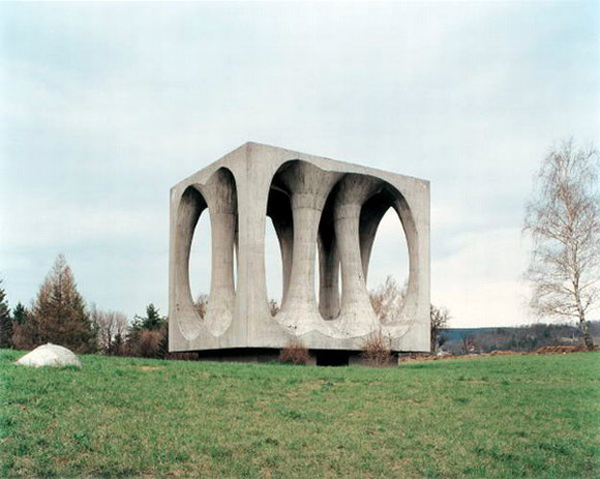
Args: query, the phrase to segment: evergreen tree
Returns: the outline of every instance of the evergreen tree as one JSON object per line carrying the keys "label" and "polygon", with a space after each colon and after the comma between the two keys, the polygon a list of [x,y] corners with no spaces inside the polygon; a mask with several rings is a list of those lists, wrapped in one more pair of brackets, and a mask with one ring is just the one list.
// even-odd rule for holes
{"label": "evergreen tree", "polygon": [[56,260],[52,269],[41,286],[33,307],[32,318],[33,328],[38,338],[38,343],[50,342],[64,346],[78,353],[88,353],[96,350],[96,335],[91,321],[85,307],[84,301],[77,289],[73,274],[63,255],[59,255]]}
{"label": "evergreen tree", "polygon": [[0,280],[0,348],[10,348],[13,346],[12,339],[13,330],[12,325],[12,320],[6,297],[4,288],[2,286],[2,280]]}
{"label": "evergreen tree", "polygon": [[12,315],[12,326],[13,330],[12,339],[13,346],[18,349],[31,349],[40,343],[32,318],[31,312],[21,303],[19,301],[13,310]]}
{"label": "evergreen tree", "polygon": [[30,317],[30,313],[20,301],[13,310],[12,317],[14,323],[23,325],[28,321]]}
{"label": "evergreen tree", "polygon": [[145,357],[164,357],[168,348],[165,337],[167,333],[167,318],[160,315],[159,310],[151,302],[146,308],[146,317],[141,317],[136,315],[127,336],[127,351],[133,355]]}
{"label": "evergreen tree", "polygon": [[156,308],[152,302],[146,308],[146,317],[141,317],[137,315],[134,317],[134,321],[132,327],[133,330],[159,330],[165,325],[167,321],[165,317],[160,316],[158,308]]}

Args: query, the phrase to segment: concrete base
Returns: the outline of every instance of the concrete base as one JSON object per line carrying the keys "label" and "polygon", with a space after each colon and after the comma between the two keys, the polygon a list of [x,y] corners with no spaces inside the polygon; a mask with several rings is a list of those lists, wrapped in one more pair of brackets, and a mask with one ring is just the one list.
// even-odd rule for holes
{"label": "concrete base", "polygon": [[[254,363],[260,364],[269,363],[279,363],[280,350],[276,349],[258,348],[236,348],[234,349],[226,349],[203,351],[198,351],[198,361],[204,361]],[[338,366],[361,365],[367,364],[359,352],[344,350],[340,351],[332,350],[310,350],[310,365],[325,366]],[[396,367],[398,354],[394,354],[393,359],[389,364]]]}

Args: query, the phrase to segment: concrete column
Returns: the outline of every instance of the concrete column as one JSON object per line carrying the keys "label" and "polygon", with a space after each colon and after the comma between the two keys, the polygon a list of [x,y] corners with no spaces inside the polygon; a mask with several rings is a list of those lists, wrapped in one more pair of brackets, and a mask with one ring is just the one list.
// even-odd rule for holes
{"label": "concrete column", "polygon": [[361,210],[365,201],[375,194],[381,186],[382,182],[372,177],[360,175],[348,174],[341,180],[334,210],[335,230],[338,241],[342,272],[342,296],[339,329],[350,335],[366,334],[377,328],[378,320],[370,303],[367,291],[360,248],[359,233],[359,226]]}
{"label": "concrete column", "polygon": [[231,323],[235,299],[234,268],[234,253],[237,219],[237,198],[235,184],[232,174],[227,170],[221,169],[216,172],[202,189],[208,205],[211,223],[212,257],[211,285],[208,306],[204,321],[206,327],[217,336],[223,333]]}
{"label": "concrete column", "polygon": [[315,261],[318,229],[324,204],[332,187],[339,175],[324,172],[317,167],[301,161],[296,161],[280,173],[279,180],[290,193],[293,221],[293,258],[288,289],[285,300],[276,319],[299,335],[312,330],[323,321],[317,307],[314,288],[315,282]]}

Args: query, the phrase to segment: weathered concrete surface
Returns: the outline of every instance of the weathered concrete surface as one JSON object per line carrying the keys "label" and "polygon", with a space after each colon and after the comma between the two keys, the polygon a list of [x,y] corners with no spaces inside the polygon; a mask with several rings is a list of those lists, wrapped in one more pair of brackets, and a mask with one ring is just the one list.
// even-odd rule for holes
{"label": "weathered concrete surface", "polygon": [[[366,338],[375,331],[390,339],[393,351],[427,351],[429,347],[429,308],[430,302],[429,253],[429,182],[414,178],[255,143],[248,143],[174,186],[171,191],[169,341],[170,351],[193,351],[244,348],[283,348],[293,340],[301,340],[309,349],[360,351]],[[399,216],[407,241],[409,261],[409,280],[404,307],[393,321],[381,325],[370,304],[366,284],[371,251],[378,225],[388,208],[393,208]],[[212,261],[211,288],[206,316],[201,318],[194,307],[189,284],[189,257],[195,227],[203,210],[208,210],[212,232]],[[265,273],[265,254],[282,254],[283,295],[281,309],[274,318],[269,313]],[[268,215],[271,219],[280,244],[280,252],[265,252],[265,227]],[[237,259],[237,286],[233,274],[234,252]],[[317,298],[314,287],[317,273],[321,279]],[[317,247],[319,251],[319,267],[314,271]]]}
{"label": "weathered concrete surface", "polygon": [[67,348],[49,343],[38,347],[21,358],[15,363],[18,365],[22,365],[32,367],[36,367],[51,366],[55,367],[70,366],[81,367],[81,363],[75,354]]}

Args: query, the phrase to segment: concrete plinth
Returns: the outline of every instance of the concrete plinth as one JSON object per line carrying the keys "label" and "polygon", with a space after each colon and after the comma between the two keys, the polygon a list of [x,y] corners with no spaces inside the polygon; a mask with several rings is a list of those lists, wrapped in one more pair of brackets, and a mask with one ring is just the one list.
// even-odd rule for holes
{"label": "concrete plinth", "polygon": [[[171,191],[169,326],[169,347],[171,351],[217,351],[277,349],[299,341],[313,351],[359,351],[374,332],[390,339],[392,351],[427,351],[429,347],[430,278],[429,273],[429,182],[414,178],[255,143],[247,143],[178,184]],[[366,285],[371,251],[378,225],[389,207],[395,210],[402,224],[408,248],[409,278],[404,306],[395,318],[381,325],[370,304]],[[194,232],[200,215],[206,208],[209,214],[212,233],[212,258],[211,289],[205,317],[200,317],[193,303],[189,280],[189,256]],[[283,304],[274,318],[269,311],[265,272],[265,254],[282,254]],[[268,215],[271,219],[281,247],[279,252],[265,251],[265,228]],[[234,284],[234,257],[237,261],[237,284]],[[315,295],[316,274],[320,279],[319,292]],[[317,247],[319,251],[319,266],[315,268]]]}

